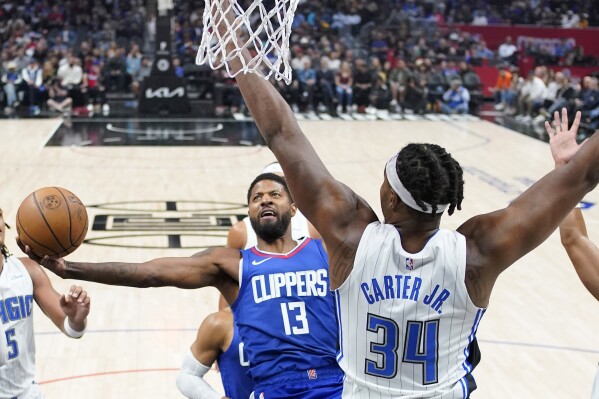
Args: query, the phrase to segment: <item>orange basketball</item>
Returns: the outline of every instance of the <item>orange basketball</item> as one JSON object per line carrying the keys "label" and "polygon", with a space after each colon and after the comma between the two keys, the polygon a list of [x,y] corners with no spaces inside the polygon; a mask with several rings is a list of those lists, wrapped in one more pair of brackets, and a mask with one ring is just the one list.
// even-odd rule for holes
{"label": "orange basketball", "polygon": [[16,220],[17,233],[22,243],[29,246],[35,255],[42,256],[63,257],[71,253],[80,246],[86,235],[88,227],[88,219],[86,209],[78,197],[66,189],[57,187],[48,187],[39,189],[32,193],[23,201],[18,210]]}

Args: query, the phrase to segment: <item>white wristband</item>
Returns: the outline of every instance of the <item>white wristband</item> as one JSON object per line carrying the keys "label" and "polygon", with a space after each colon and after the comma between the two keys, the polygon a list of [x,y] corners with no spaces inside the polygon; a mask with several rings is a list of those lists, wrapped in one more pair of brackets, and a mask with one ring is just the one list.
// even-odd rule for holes
{"label": "white wristband", "polygon": [[64,330],[67,336],[74,338],[81,338],[84,334],[86,331],[86,322],[84,322],[84,329],[81,331],[77,331],[72,328],[69,323],[68,318],[69,317],[65,317],[64,322]]}

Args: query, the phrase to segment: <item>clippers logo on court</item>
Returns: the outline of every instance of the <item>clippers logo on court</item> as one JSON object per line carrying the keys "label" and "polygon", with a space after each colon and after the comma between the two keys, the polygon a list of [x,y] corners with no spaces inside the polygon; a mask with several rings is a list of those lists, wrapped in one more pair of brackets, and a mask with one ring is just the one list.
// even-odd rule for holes
{"label": "clippers logo on court", "polygon": [[406,258],[406,269],[409,270],[414,270],[414,262],[412,258]]}
{"label": "clippers logo on court", "polygon": [[55,209],[59,207],[61,203],[60,199],[57,196],[53,195],[49,195],[44,198],[42,202],[43,203],[43,207],[47,209]]}
{"label": "clippers logo on court", "polygon": [[222,246],[230,227],[247,216],[247,208],[245,204],[223,202],[193,201],[140,201],[138,202],[124,202],[101,204],[87,206],[89,213],[98,212],[94,215],[90,236],[83,242],[93,245],[132,248],[164,249],[177,248],[196,249],[200,250],[211,247]]}

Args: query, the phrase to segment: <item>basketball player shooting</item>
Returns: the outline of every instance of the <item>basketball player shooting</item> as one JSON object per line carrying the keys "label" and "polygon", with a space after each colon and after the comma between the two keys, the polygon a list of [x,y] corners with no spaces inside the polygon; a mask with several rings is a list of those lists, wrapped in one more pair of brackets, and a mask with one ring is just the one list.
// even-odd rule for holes
{"label": "basketball player shooting", "polygon": [[[343,375],[336,361],[337,343],[337,331],[334,300],[330,291],[326,252],[319,241],[308,238],[296,241],[292,239],[290,221],[296,210],[285,180],[274,174],[261,174],[253,181],[248,191],[248,212],[252,227],[258,238],[258,246],[242,251],[229,248],[213,248],[186,258],[161,258],[142,263],[85,263],[37,257],[18,240],[24,252],[61,277],[93,281],[105,284],[130,286],[139,288],[170,286],[188,289],[215,286],[231,306],[248,357],[251,377],[255,384],[255,396],[273,399],[313,399],[341,397]],[[184,361],[185,372],[199,377],[181,382],[191,384],[180,388],[185,391],[201,387],[197,386],[207,366],[190,354]]]}
{"label": "basketball player shooting", "polygon": [[67,294],[61,295],[55,291],[46,273],[38,264],[27,258],[18,258],[10,254],[5,244],[5,223],[2,210],[0,208],[0,244],[1,252],[0,275],[0,333],[0,398],[41,398],[42,394],[38,385],[35,381],[35,347],[33,325],[33,300],[41,309],[64,334],[72,338],[79,338],[84,335],[87,319],[90,309],[90,298],[81,286],[71,286]]}
{"label": "basketball player shooting", "polygon": [[[434,144],[409,144],[391,157],[382,170],[380,198],[384,221],[380,221],[368,203],[331,175],[300,128],[290,107],[269,82],[254,74],[237,74],[236,79],[244,99],[269,147],[281,165],[298,206],[323,237],[329,254],[331,285],[336,291],[340,328],[341,351],[338,359],[345,374],[343,398],[450,397],[467,398],[476,387],[472,372],[479,359],[475,333],[488,304],[495,281],[504,270],[544,241],[573,207],[599,183],[599,137],[592,137],[568,164],[548,174],[513,201],[507,208],[470,218],[455,231],[440,229],[441,215],[461,209],[463,196],[463,172],[458,162],[443,148]],[[236,26],[230,14],[217,26],[222,36],[228,26]],[[243,66],[239,59],[232,59],[229,66],[234,73]],[[228,41],[228,51],[243,48],[243,44]],[[560,123],[567,131],[568,118],[564,109]],[[573,125],[578,126],[580,118],[578,114]]]}

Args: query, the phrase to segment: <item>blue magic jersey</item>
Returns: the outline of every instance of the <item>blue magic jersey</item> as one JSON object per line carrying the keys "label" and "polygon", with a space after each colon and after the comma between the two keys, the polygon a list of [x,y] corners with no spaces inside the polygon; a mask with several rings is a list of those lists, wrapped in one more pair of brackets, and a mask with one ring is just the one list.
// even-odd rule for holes
{"label": "blue magic jersey", "polygon": [[255,247],[242,251],[242,263],[240,269],[240,289],[238,297],[232,308],[250,363],[250,375],[256,384],[264,383],[270,380],[285,378],[285,373],[308,372],[317,369],[333,369],[341,374],[336,361],[337,341],[337,327],[334,300],[329,288],[327,256],[320,242],[309,238],[299,241],[297,247],[287,254],[278,254],[263,252]]}
{"label": "blue magic jersey", "polygon": [[238,328],[234,321],[234,333],[232,341],[228,349],[219,356],[217,360],[225,393],[228,398],[239,399],[248,399],[253,391],[254,385],[252,379],[248,376],[249,366],[249,362],[244,352],[244,345],[241,339]]}

